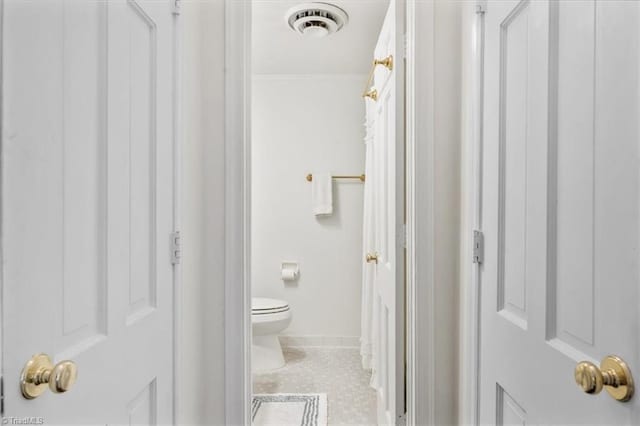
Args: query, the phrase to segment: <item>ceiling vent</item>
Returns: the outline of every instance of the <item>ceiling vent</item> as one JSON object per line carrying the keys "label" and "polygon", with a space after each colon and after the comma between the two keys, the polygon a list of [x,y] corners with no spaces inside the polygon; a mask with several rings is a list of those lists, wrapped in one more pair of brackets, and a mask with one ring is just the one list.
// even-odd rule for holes
{"label": "ceiling vent", "polygon": [[309,37],[320,38],[339,31],[348,21],[348,16],[345,11],[333,5],[329,4],[316,2],[317,3],[305,3],[289,9],[285,17],[287,23],[291,29],[298,33]]}

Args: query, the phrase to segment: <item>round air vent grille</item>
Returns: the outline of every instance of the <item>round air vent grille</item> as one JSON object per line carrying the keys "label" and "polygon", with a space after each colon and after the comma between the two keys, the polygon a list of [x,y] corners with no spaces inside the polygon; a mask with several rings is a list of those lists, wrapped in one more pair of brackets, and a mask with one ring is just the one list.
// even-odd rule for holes
{"label": "round air vent grille", "polygon": [[314,2],[316,3],[306,3],[290,8],[285,17],[287,23],[291,29],[302,35],[313,37],[323,37],[338,31],[348,22],[348,16],[345,11],[333,5],[324,3]]}

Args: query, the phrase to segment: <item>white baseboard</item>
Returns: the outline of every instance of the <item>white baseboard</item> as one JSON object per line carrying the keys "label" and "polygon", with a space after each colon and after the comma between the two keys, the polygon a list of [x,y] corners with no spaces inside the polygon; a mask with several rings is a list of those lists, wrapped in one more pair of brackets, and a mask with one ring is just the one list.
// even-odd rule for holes
{"label": "white baseboard", "polygon": [[333,347],[354,348],[358,348],[360,344],[360,338],[357,336],[298,336],[280,335],[279,339],[283,347]]}

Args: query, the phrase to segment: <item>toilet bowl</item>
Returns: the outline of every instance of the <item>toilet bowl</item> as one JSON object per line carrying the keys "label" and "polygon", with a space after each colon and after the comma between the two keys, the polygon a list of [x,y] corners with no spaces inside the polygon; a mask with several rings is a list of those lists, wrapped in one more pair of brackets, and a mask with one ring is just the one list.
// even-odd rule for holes
{"label": "toilet bowl", "polygon": [[252,350],[252,368],[253,372],[263,372],[283,367],[285,363],[280,343],[278,339],[278,333],[287,328],[291,321],[292,315],[287,302],[279,300],[266,298],[252,298],[252,329],[253,333]]}

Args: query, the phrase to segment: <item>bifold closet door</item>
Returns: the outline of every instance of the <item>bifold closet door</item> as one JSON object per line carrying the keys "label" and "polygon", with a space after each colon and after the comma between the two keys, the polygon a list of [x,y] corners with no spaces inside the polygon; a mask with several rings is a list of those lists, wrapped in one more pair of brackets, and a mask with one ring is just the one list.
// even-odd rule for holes
{"label": "bifold closet door", "polygon": [[[175,18],[171,1],[131,0],[87,1],[61,0],[34,1],[7,0],[3,2],[2,50],[3,108],[2,139],[2,335],[4,418],[40,418],[44,424],[61,425],[112,424],[171,424],[173,419],[173,273],[169,245],[173,226],[174,58]],[[20,391],[21,371],[33,354],[47,354],[54,364],[69,359],[77,369],[77,381],[64,393],[55,393],[48,389],[33,399],[25,399]],[[62,375],[72,374],[67,364]]]}

